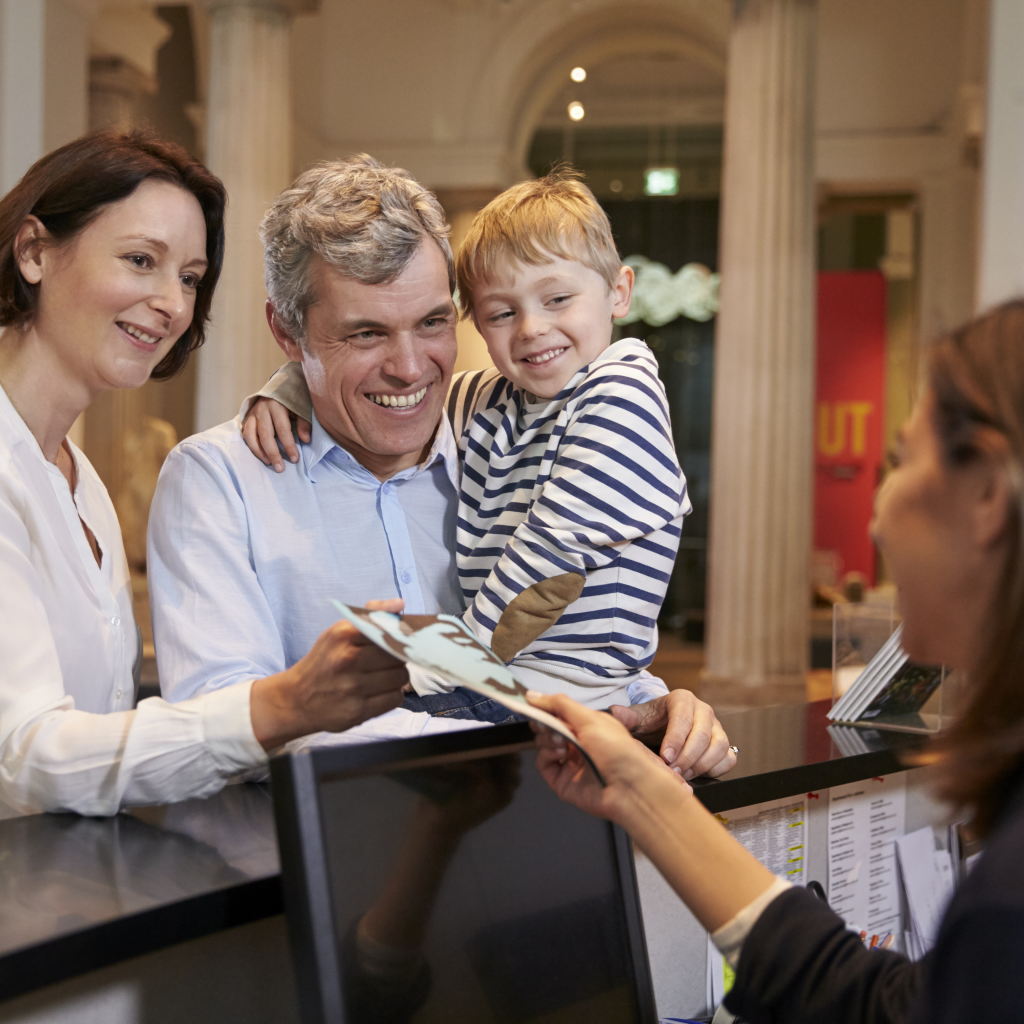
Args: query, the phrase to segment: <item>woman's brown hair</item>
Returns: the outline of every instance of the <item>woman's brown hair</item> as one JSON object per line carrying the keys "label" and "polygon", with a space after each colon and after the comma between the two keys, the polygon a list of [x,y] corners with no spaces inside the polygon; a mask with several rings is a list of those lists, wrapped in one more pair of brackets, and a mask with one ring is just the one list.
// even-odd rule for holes
{"label": "woman's brown hair", "polygon": [[1004,304],[939,341],[930,354],[929,382],[935,397],[934,425],[946,464],[955,469],[984,457],[1002,458],[1010,475],[1016,497],[1007,527],[1005,565],[989,618],[984,657],[969,681],[970,696],[961,716],[935,747],[940,759],[939,795],[959,807],[974,809],[974,829],[980,836],[990,833],[1024,765],[1024,549],[1022,545],[1022,479],[1024,475],[1024,299]]}
{"label": "woman's brown hair", "polygon": [[125,132],[106,130],[89,134],[51,152],[32,165],[19,182],[0,202],[0,327],[28,328],[37,308],[39,286],[28,283],[20,272],[15,245],[17,234],[28,216],[33,215],[44,225],[55,245],[68,245],[106,207],[130,196],[143,181],[153,179],[177,185],[194,196],[200,205],[206,225],[207,268],[198,287],[191,325],[152,372],[152,379],[165,380],[183,369],[191,352],[204,343],[213,295],[223,262],[225,190],[220,180],[180,147],[142,129]]}

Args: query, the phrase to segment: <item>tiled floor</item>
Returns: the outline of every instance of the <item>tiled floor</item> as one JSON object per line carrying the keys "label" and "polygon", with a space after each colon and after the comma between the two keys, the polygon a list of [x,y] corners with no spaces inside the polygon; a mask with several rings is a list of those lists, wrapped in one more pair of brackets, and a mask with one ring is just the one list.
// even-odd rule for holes
{"label": "tiled floor", "polygon": [[662,678],[670,689],[683,688],[689,689],[717,710],[724,712],[744,708],[809,702],[828,698],[831,694],[832,676],[831,670],[813,670],[808,672],[804,685],[775,684],[753,687],[726,681],[702,678],[704,666],[704,650],[702,645],[689,644],[662,632],[659,642],[659,649],[650,671]]}

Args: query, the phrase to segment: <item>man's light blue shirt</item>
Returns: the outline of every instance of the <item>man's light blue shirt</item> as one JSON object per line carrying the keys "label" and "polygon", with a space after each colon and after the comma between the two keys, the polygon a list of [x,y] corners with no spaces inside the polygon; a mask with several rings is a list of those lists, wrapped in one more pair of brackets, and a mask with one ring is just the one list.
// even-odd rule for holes
{"label": "man's light blue shirt", "polygon": [[299,446],[300,459],[279,474],[256,459],[245,445],[236,419],[180,442],[164,463],[151,510],[148,541],[148,579],[162,692],[171,702],[284,670],[305,655],[323,630],[338,619],[330,598],[359,606],[371,599],[402,597],[407,613],[463,612],[454,556],[458,486],[456,447],[447,418],[443,416],[427,459],[382,483],[331,438],[313,416],[311,444]]}

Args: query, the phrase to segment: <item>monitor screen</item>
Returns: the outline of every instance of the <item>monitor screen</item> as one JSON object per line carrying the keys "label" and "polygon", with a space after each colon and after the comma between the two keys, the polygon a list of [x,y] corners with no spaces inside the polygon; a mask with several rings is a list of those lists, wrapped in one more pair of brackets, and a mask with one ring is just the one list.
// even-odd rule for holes
{"label": "monitor screen", "polygon": [[[573,1024],[587,1022],[646,1022],[654,1018],[629,842],[623,833],[558,800],[535,768],[536,751],[519,743],[392,763],[380,772],[353,770],[320,777],[317,785],[324,864],[345,1021],[349,1024]],[[486,730],[492,744],[501,730]]]}

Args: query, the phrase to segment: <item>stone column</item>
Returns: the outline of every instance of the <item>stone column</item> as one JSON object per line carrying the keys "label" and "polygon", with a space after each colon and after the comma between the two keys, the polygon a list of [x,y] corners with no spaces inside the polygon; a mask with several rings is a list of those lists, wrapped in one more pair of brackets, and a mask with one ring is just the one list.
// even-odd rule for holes
{"label": "stone column", "polygon": [[89,130],[111,127],[126,130],[133,125],[135,104],[143,94],[155,92],[156,81],[141,73],[131,62],[117,56],[94,56],[90,58],[89,73]]}
{"label": "stone column", "polygon": [[707,676],[750,684],[802,682],[808,659],[812,479],[812,422],[815,352],[814,170],[813,159],[815,0],[734,0],[727,83],[721,235],[721,306],[717,324],[711,483]]}
{"label": "stone column", "polygon": [[102,5],[90,28],[89,99],[89,130],[107,127],[128,128],[134,123],[137,103],[143,95],[156,93],[158,88],[156,73],[157,53],[170,36],[171,28],[140,0],[119,0]]}
{"label": "stone column", "polygon": [[290,21],[293,14],[317,9],[317,0],[203,0],[209,11],[210,28],[206,163],[225,182],[229,198],[226,222],[226,259],[213,309],[213,324],[206,344],[199,354],[195,429],[203,430],[235,415],[243,397],[262,385],[283,359],[265,321],[262,252],[256,231],[267,207],[292,179],[292,136],[289,58]]}

